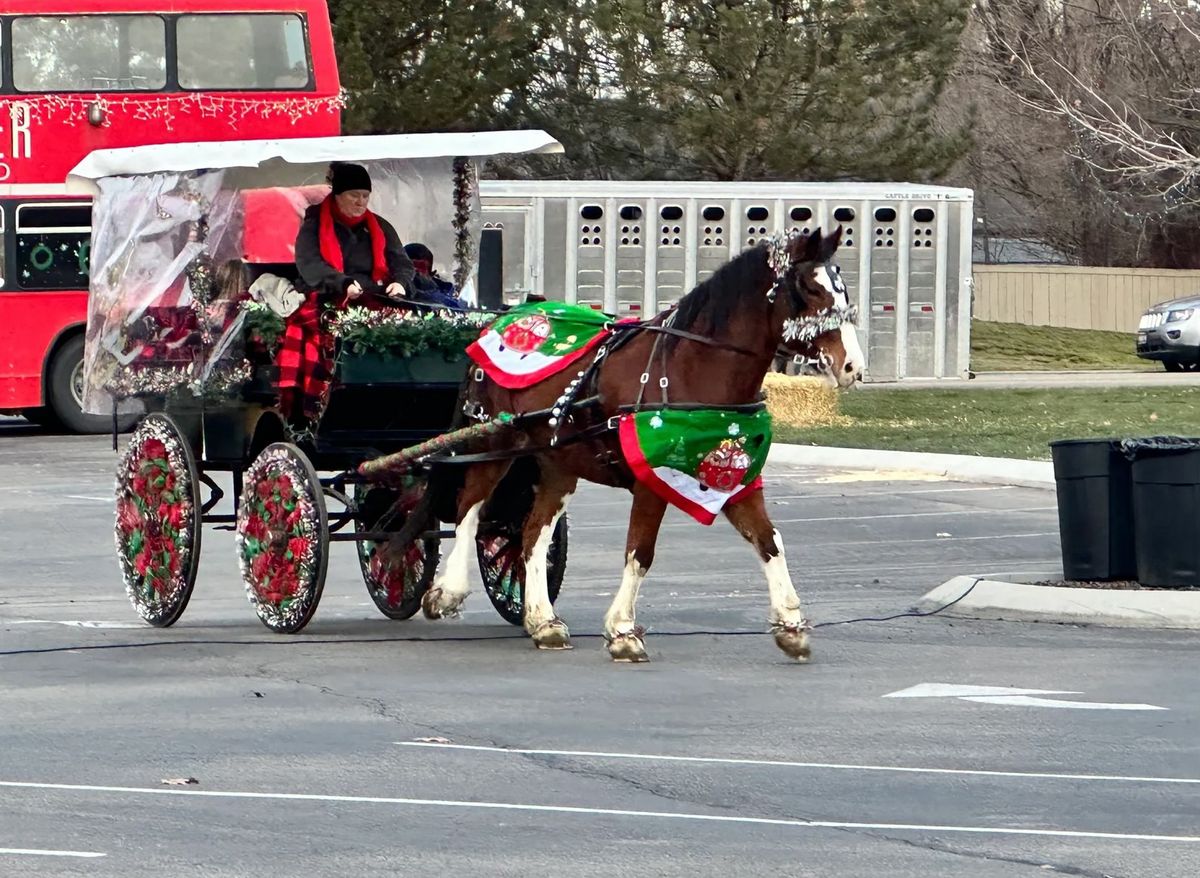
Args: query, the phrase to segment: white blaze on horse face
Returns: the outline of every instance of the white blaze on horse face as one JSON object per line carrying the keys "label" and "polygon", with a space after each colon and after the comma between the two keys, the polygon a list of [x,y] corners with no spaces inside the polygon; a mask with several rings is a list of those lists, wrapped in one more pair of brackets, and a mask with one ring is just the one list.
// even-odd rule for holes
{"label": "white blaze on horse face", "polygon": [[636,561],[636,553],[632,551],[628,553],[620,587],[605,617],[604,624],[604,631],[611,638],[632,632],[636,626],[635,606],[639,591],[648,569],[643,567]]}
{"label": "white blaze on horse face", "polygon": [[470,564],[475,555],[475,539],[478,528],[480,510],[484,503],[480,502],[471,507],[455,530],[455,541],[452,551],[446,560],[443,574],[438,577],[435,587],[443,590],[441,605],[446,608],[456,608],[470,592],[469,576]]}
{"label": "white blaze on horse face", "polygon": [[827,266],[821,265],[814,270],[814,275],[816,282],[833,296],[835,308],[846,308],[849,304],[847,290],[844,283],[838,274],[830,272]]}
{"label": "white blaze on horse face", "polygon": [[564,496],[557,512],[551,522],[542,528],[526,563],[524,625],[527,631],[531,633],[542,624],[555,618],[555,612],[548,594],[548,555],[554,531],[560,518],[564,514],[571,494]]}
{"label": "white blaze on horse face", "polygon": [[[865,366],[865,357],[856,333],[856,328],[851,323],[843,323],[839,329],[840,339],[845,352],[845,359],[840,369],[832,377],[838,386],[845,387],[853,384],[862,377]],[[833,296],[835,307],[841,309],[849,308],[848,291],[838,271],[831,272],[827,266],[822,265],[815,269],[814,276],[818,284]]]}
{"label": "white blaze on horse face", "polygon": [[853,324],[845,323],[840,328],[841,341],[846,354],[841,373],[838,377],[839,385],[848,386],[861,379],[865,368],[865,357],[857,336],[856,328]]}
{"label": "white blaze on horse face", "polygon": [[772,537],[778,554],[766,561],[760,561],[767,580],[770,604],[769,623],[800,624],[804,619],[799,599],[791,580],[786,563],[782,539],[778,531],[773,529]]}

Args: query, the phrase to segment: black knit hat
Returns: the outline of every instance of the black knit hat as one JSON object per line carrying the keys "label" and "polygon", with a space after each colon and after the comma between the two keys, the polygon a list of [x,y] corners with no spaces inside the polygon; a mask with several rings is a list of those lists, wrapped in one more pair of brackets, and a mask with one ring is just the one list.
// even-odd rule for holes
{"label": "black knit hat", "polygon": [[332,187],[332,193],[336,195],[351,190],[361,190],[372,191],[372,184],[369,174],[365,168],[360,165],[340,162],[331,165],[330,180]]}

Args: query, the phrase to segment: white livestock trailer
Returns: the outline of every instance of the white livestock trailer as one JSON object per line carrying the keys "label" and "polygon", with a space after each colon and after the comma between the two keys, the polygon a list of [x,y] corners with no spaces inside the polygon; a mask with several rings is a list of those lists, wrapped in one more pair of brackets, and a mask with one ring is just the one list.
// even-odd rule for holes
{"label": "white livestock trailer", "polygon": [[554,300],[585,303],[618,315],[648,316],[669,306],[723,263],[762,238],[784,230],[843,227],[843,242],[837,258],[854,302],[860,306],[860,337],[865,337],[868,381],[889,381],[907,378],[961,378],[967,375],[971,308],[972,190],[900,183],[758,183],[557,181],[481,181],[480,192],[484,226],[479,290],[484,299],[514,301],[532,293]]}

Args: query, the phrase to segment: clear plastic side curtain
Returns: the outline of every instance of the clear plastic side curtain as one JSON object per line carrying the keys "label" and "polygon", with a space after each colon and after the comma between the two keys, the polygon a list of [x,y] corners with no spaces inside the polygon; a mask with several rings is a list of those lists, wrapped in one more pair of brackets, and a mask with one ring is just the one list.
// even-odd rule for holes
{"label": "clear plastic side curtain", "polygon": [[[248,169],[201,171],[102,178],[93,208],[89,314],[85,358],[85,410],[92,413],[140,410],[142,399],[178,395],[235,397],[249,367],[242,354],[242,307],[254,262],[290,262],[294,257],[294,240],[305,210],[329,193],[318,168],[296,167],[288,179],[309,185],[278,186],[278,172],[258,175]],[[476,279],[480,208],[474,169],[445,158],[368,162],[373,185],[371,209],[393,223],[404,243],[421,242],[433,252],[435,268],[444,279],[459,279],[463,298],[473,302]]]}

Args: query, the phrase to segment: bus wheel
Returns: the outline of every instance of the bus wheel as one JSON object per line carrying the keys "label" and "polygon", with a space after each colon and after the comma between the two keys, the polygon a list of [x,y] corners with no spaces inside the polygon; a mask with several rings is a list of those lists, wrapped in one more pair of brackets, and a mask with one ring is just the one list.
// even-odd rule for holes
{"label": "bus wheel", "polygon": [[[112,416],[87,414],[82,410],[84,385],[83,372],[84,336],[78,334],[66,341],[55,354],[49,366],[46,391],[47,407],[35,415],[35,421],[48,425],[52,419],[70,432],[90,434],[111,432],[112,426]],[[137,416],[123,416],[118,425],[122,431],[129,430]]]}

